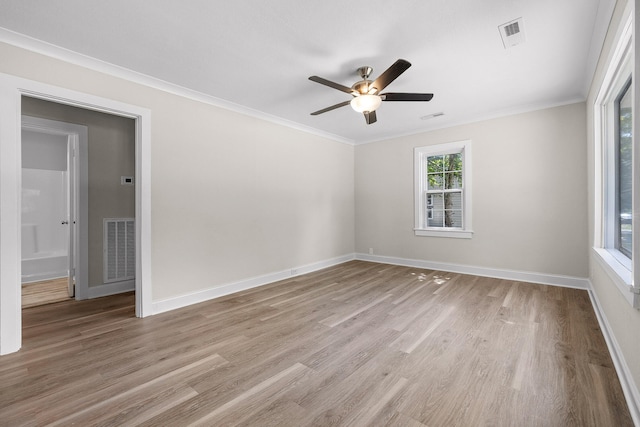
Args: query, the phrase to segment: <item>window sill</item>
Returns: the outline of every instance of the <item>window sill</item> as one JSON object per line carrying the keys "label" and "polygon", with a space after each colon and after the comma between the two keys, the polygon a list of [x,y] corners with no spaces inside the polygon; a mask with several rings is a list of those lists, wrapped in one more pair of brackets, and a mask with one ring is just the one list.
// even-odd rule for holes
{"label": "window sill", "polygon": [[454,238],[471,239],[474,231],[468,230],[459,230],[447,229],[443,230],[423,229],[414,229],[415,234],[416,236],[433,237]]}
{"label": "window sill", "polygon": [[631,270],[626,266],[621,263],[617,256],[607,249],[601,248],[592,248],[595,254],[595,258],[602,267],[624,297],[632,306],[636,307],[636,296],[633,292],[631,287],[633,282],[633,275]]}

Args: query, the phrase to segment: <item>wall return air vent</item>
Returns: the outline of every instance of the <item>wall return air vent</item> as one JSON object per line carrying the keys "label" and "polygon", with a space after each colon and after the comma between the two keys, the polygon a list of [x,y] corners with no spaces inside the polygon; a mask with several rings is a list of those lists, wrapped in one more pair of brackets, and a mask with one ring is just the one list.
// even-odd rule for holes
{"label": "wall return air vent", "polygon": [[524,30],[524,26],[522,17],[517,19],[503,24],[498,27],[505,49],[509,48],[522,43],[526,41]]}

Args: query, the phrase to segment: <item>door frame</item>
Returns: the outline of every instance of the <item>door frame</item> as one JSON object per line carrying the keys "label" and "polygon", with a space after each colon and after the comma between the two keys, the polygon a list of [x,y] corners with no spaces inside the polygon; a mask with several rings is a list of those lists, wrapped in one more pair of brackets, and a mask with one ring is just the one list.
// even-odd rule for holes
{"label": "door frame", "polygon": [[0,267],[0,355],[20,350],[22,340],[21,297],[21,129],[21,105],[22,95],[135,119],[135,166],[136,274],[135,286],[136,294],[136,317],[144,317],[152,314],[151,251],[151,178],[150,170],[151,156],[151,112],[146,108],[14,76],[0,73],[0,175]]}
{"label": "door frame", "polygon": [[[69,219],[69,233],[72,233],[68,256],[74,261],[69,272],[70,280],[75,275],[75,293],[69,293],[77,299],[88,299],[88,131],[87,126],[25,115],[21,116],[22,129],[28,130],[50,135],[59,135],[66,136],[68,140],[67,147],[68,170],[70,183],[68,207]],[[71,271],[72,267],[76,272]]]}

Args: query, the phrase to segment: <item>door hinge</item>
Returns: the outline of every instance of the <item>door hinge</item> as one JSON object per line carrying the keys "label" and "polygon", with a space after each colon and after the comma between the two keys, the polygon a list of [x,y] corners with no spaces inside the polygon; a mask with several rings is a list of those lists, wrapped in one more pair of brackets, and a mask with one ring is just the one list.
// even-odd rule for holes
{"label": "door hinge", "polygon": [[636,287],[632,285],[630,285],[629,288],[630,292],[634,293],[632,294],[640,295],[640,288]]}

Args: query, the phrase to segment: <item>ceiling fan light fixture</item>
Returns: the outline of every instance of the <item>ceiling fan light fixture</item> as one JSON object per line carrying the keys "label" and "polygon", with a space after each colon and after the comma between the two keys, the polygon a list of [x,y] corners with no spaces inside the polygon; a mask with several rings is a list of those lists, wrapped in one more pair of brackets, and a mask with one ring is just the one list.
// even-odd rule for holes
{"label": "ceiling fan light fixture", "polygon": [[350,102],[350,104],[354,110],[361,113],[366,111],[371,112],[375,111],[381,104],[382,100],[380,96],[376,95],[363,94],[353,98]]}

